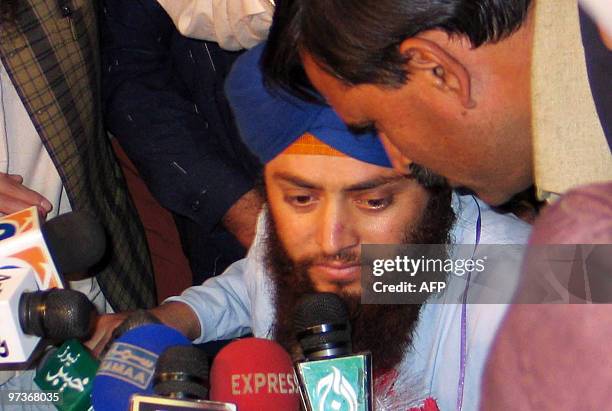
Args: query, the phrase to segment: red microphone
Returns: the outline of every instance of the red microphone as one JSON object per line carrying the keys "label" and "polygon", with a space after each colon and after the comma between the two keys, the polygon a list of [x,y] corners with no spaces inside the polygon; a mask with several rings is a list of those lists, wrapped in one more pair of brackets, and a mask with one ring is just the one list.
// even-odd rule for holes
{"label": "red microphone", "polygon": [[260,410],[265,409],[273,410],[300,411],[300,401],[299,386],[296,380],[291,359],[288,353],[278,344],[270,340],[257,338],[245,338],[231,343],[222,349],[217,355],[211,367],[210,380],[210,399],[216,401],[234,403],[240,411]]}

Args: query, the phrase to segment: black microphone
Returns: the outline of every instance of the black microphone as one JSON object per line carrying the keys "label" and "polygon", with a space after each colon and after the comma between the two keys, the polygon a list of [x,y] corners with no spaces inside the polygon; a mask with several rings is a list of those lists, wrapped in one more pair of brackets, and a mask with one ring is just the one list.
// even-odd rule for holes
{"label": "black microphone", "polygon": [[295,333],[306,359],[295,363],[295,370],[300,386],[304,408],[308,410],[335,409],[358,409],[373,410],[373,394],[372,367],[371,352],[352,354],[350,325],[348,311],[344,302],[340,297],[332,293],[318,293],[304,296],[297,304],[293,320]]}
{"label": "black microphone", "polygon": [[293,320],[294,331],[301,346],[305,357],[309,360],[314,360],[346,355],[350,355],[352,351],[351,340],[351,330],[348,313],[345,303],[336,294],[330,293],[308,294],[300,300],[294,313]]}
{"label": "black microphone", "polygon": [[92,329],[97,312],[95,307],[84,294],[74,290],[64,289],[51,289],[42,291],[26,292],[20,296],[18,313],[20,325],[24,333],[54,340],[63,341],[72,338],[82,339],[88,336]]}
{"label": "black microphone", "polygon": [[106,236],[103,228],[97,220],[85,212],[71,212],[53,218],[41,226],[42,234],[58,272],[62,274],[70,281],[70,273],[79,273],[85,271],[102,259],[106,250]]}
{"label": "black microphone", "polygon": [[[152,324],[163,324],[156,316],[145,310],[141,310],[137,310],[132,313],[113,331],[111,340],[109,341],[108,345],[112,344],[113,341],[121,336],[125,333],[133,329],[137,328],[141,326]],[[101,355],[102,358],[105,355]]]}
{"label": "black microphone", "polygon": [[236,405],[229,403],[214,401],[208,401],[209,373],[209,363],[206,354],[201,350],[192,346],[173,346],[166,349],[159,357],[157,361],[153,382],[154,395],[136,394],[131,397],[130,406],[130,411],[137,411],[167,409],[186,411],[202,410],[215,411],[236,411]]}
{"label": "black microphone", "polygon": [[191,399],[204,400],[208,399],[209,375],[209,365],[207,356],[202,350],[192,346],[175,346],[167,349],[160,356],[157,363],[154,378],[154,392],[161,396],[179,399]]}

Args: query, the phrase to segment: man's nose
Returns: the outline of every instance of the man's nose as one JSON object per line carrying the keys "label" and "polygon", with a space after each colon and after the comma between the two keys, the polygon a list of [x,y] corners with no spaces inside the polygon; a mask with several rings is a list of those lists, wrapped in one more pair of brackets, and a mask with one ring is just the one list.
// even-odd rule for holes
{"label": "man's nose", "polygon": [[405,174],[410,172],[409,168],[412,163],[412,161],[401,153],[397,147],[392,143],[384,133],[380,132],[378,134],[381,142],[389,158],[394,169],[400,173]]}
{"label": "man's nose", "polygon": [[323,254],[330,255],[334,255],[343,250],[346,250],[359,245],[359,237],[354,228],[347,205],[340,201],[331,201],[326,203],[318,220],[318,244]]}

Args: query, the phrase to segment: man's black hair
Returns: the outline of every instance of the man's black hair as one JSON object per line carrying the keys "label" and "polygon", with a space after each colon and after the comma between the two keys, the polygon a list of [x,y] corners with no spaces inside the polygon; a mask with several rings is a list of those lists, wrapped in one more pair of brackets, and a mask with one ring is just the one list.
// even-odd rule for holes
{"label": "man's black hair", "polygon": [[299,54],[300,50],[307,51],[317,62],[334,76],[351,85],[370,83],[395,87],[405,83],[409,77],[405,67],[408,57],[399,53],[399,46],[406,39],[431,29],[440,29],[452,36],[466,36],[474,47],[503,40],[520,28],[528,14],[531,0],[277,0],[274,18],[262,63],[267,85],[277,86],[311,100],[316,98],[302,68]]}

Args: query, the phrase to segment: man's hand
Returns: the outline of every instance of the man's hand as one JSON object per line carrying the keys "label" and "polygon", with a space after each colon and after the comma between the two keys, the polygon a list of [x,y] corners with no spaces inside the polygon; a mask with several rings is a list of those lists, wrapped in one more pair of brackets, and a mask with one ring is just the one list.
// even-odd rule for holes
{"label": "man's hand", "polygon": [[84,343],[85,346],[90,349],[95,357],[99,357],[111,340],[114,331],[132,312],[124,312],[122,313],[101,315],[96,318],[94,332],[89,340]]}
{"label": "man's hand", "polygon": [[38,193],[24,186],[22,176],[12,174],[0,173],[0,213],[9,214],[19,211],[32,206],[37,206],[41,217],[45,218],[47,214],[51,211],[52,207],[51,203],[44,197]]}
{"label": "man's hand", "polygon": [[[180,302],[169,302],[147,311],[155,316],[164,324],[179,331],[190,340],[194,340],[200,336],[200,326],[199,321],[196,315],[188,305]],[[91,337],[85,344],[97,358],[111,341],[114,330],[133,312],[123,312],[123,313],[100,315],[96,320],[94,331]]]}
{"label": "man's hand", "polygon": [[250,247],[255,235],[257,218],[263,204],[263,199],[255,190],[251,190],[243,195],[228,211],[223,218],[223,223],[227,230],[231,232],[247,250]]}

